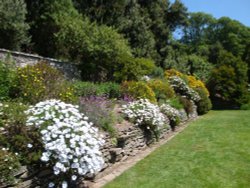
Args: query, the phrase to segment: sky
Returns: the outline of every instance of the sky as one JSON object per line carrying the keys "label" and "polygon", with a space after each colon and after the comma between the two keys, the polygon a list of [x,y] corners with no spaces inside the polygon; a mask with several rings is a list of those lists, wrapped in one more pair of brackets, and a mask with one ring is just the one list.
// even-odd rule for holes
{"label": "sky", "polygon": [[[250,27],[250,0],[181,0],[186,7],[187,7],[189,12],[204,12],[210,14],[214,17],[218,19],[219,18],[225,16],[238,21],[247,26]],[[173,3],[174,0],[172,0]]]}

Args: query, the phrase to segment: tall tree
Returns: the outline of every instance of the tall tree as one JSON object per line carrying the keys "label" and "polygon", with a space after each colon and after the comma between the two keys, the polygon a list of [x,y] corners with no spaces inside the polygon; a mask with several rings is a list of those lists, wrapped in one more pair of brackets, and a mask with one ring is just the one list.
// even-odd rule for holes
{"label": "tall tree", "polygon": [[114,0],[87,0],[73,0],[73,2],[78,11],[82,14],[88,17],[91,21],[95,21],[100,24],[105,24],[110,26],[114,25],[117,21],[125,12],[125,8],[126,6],[129,2],[129,0],[118,0],[120,1]]}
{"label": "tall tree", "polygon": [[74,7],[71,0],[56,0],[52,1],[48,0],[40,0],[38,1],[27,1],[29,9],[29,14],[28,19],[31,23],[31,28],[30,32],[32,36],[32,41],[34,44],[34,51],[42,55],[52,57],[56,57],[57,55],[56,41],[55,37],[57,32],[58,32],[62,29],[61,27],[65,22],[70,23],[69,20],[77,20],[77,19],[81,20],[82,18],[81,16]]}
{"label": "tall tree", "polygon": [[202,12],[199,12],[195,13],[190,13],[188,21],[188,26],[184,28],[184,35],[182,39],[182,42],[192,45],[195,49],[198,45],[207,43],[208,38],[207,37],[208,33],[211,29],[211,27],[215,22],[215,18],[214,18],[209,14],[207,14]]}
{"label": "tall tree", "polygon": [[6,48],[12,50],[20,50],[23,45],[27,45],[29,42],[29,38],[27,32],[29,28],[29,26],[25,21],[25,17],[27,12],[26,7],[24,0],[1,0],[0,7],[0,47],[2,48]]}
{"label": "tall tree", "polygon": [[124,15],[118,19],[118,21],[116,25],[115,25],[118,29],[119,32],[124,34],[125,38],[127,38],[133,51],[133,54],[137,57],[145,57],[153,59],[155,59],[157,53],[155,49],[155,39],[154,35],[151,31],[147,22],[148,18],[148,15],[143,12],[139,4],[134,1],[131,1],[131,2],[127,4]]}

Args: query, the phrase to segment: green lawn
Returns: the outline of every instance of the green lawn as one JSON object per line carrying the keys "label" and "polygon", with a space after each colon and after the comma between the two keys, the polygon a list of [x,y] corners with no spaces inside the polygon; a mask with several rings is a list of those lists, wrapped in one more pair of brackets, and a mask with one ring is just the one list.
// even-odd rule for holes
{"label": "green lawn", "polygon": [[236,187],[243,188],[250,188],[250,111],[211,111],[210,113],[193,122],[181,133],[169,142],[158,149],[139,163],[105,186],[105,188],[172,188],[176,187],[191,188],[215,188],[219,187],[224,188]]}

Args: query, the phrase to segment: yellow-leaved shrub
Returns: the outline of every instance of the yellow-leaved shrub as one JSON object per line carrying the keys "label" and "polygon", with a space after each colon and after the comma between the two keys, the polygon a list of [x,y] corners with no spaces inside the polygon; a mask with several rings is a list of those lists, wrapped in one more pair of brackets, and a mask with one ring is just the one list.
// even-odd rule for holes
{"label": "yellow-leaved shrub", "polygon": [[136,99],[147,99],[152,102],[155,103],[156,101],[156,97],[154,91],[148,86],[146,82],[141,81],[135,82],[137,81],[126,81],[122,83],[122,87],[121,87],[123,95],[128,95]]}

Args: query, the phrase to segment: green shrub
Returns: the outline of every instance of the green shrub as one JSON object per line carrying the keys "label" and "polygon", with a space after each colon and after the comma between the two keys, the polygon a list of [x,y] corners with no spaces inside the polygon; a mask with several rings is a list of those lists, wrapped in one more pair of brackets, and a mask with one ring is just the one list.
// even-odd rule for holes
{"label": "green shrub", "polygon": [[248,89],[247,64],[238,57],[233,56],[230,52],[222,52],[219,57],[217,65],[213,69],[208,83],[208,87],[211,94],[211,97],[214,102],[218,101],[218,98],[221,102],[220,107],[221,109],[221,104],[227,104],[231,106],[239,106],[248,102],[248,96],[249,94]]}
{"label": "green shrub", "polygon": [[21,103],[17,102],[3,102],[5,103],[0,103],[0,125],[1,127],[5,126],[18,125],[24,125],[26,120],[26,116],[24,113],[25,109],[26,111],[28,107],[25,105]]}
{"label": "green shrub", "polygon": [[193,105],[191,101],[185,97],[181,96],[180,95],[179,99],[184,108],[185,112],[186,110],[187,115],[191,115],[189,114],[193,113]]}
{"label": "green shrub", "polygon": [[10,61],[6,61],[4,62],[0,61],[0,100],[5,100],[10,98],[12,94],[13,88],[15,87],[16,83],[16,70],[14,67],[13,63]]}
{"label": "green shrub", "polygon": [[158,102],[164,102],[168,99],[174,97],[174,93],[175,94],[173,89],[166,80],[154,79],[156,80],[151,80],[148,82],[148,86],[154,91],[156,98]]}
{"label": "green shrub", "polygon": [[111,82],[105,82],[107,83],[103,83],[99,84],[100,91],[103,91],[100,93],[105,93],[103,94],[109,98],[117,98],[121,97],[121,89],[120,84],[115,83]]}
{"label": "green shrub", "polygon": [[19,97],[25,102],[29,103],[34,104],[40,101],[53,98],[62,100],[66,102],[75,102],[76,98],[74,94],[74,91],[69,82],[65,80],[61,72],[54,68],[50,66],[45,62],[40,62],[35,65],[28,65],[22,68],[18,68],[18,81]]}
{"label": "green shrub", "polygon": [[120,58],[118,63],[115,69],[114,75],[114,79],[118,82],[134,80],[139,81],[142,76],[151,74],[155,68],[154,62],[152,60],[143,58],[134,58],[129,56],[125,56],[121,58]]}
{"label": "green shrub", "polygon": [[[0,146],[10,148],[10,151],[17,152],[20,156],[20,160],[25,164],[31,164],[38,161],[40,159],[40,155],[42,148],[40,140],[40,136],[37,130],[28,128],[26,125],[26,118],[25,110],[27,110],[28,106],[18,102],[4,102],[6,103],[1,103],[0,110],[1,108],[0,119],[1,126],[4,130],[4,134],[0,134]],[[28,148],[26,145],[30,143],[34,144],[32,148]]]}
{"label": "green shrub", "polygon": [[211,101],[207,95],[206,89],[205,91],[204,88],[196,88],[195,90],[199,95],[201,99],[197,102],[196,103],[197,107],[197,111],[199,115],[201,115],[205,114],[212,108],[212,104]]}
{"label": "green shrub", "polygon": [[160,67],[155,67],[152,72],[151,75],[152,77],[157,78],[164,78],[164,70]]}
{"label": "green shrub", "polygon": [[179,110],[184,108],[183,104],[180,102],[180,98],[179,97],[175,97],[170,99],[167,101],[168,104],[174,108]]}
{"label": "green shrub", "polygon": [[77,81],[79,82],[75,82],[73,85],[74,88],[76,92],[76,95],[79,96],[85,97],[90,96],[96,96],[97,94],[97,89],[96,84],[95,84],[92,82],[85,82]]}
{"label": "green shrub", "polygon": [[119,98],[121,95],[120,85],[115,83],[109,82],[102,83],[96,84],[92,82],[83,82],[77,81],[79,82],[75,82],[73,86],[75,90],[77,96],[85,97],[92,96],[105,96],[109,98]]}
{"label": "green shrub", "polygon": [[243,110],[250,110],[250,103],[246,104],[241,105],[240,109]]}
{"label": "green shrub", "polygon": [[133,81],[128,81],[130,82],[124,82],[122,85],[122,91],[123,95],[127,95],[132,97],[136,99],[147,99],[151,101],[152,102],[156,102],[156,99],[154,91],[148,86],[146,82],[141,81],[137,82]]}
{"label": "green shrub", "polygon": [[20,162],[19,164],[18,156],[10,152],[9,152],[7,148],[1,148],[0,146],[0,185],[5,185],[14,184],[15,182],[15,180],[14,173],[17,172],[20,167]]}

